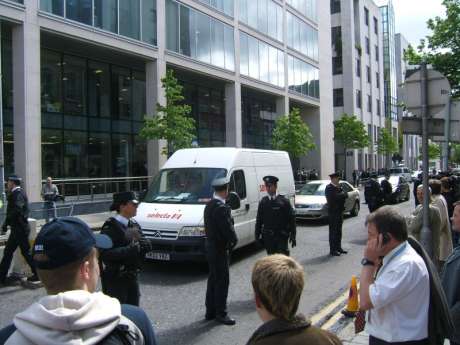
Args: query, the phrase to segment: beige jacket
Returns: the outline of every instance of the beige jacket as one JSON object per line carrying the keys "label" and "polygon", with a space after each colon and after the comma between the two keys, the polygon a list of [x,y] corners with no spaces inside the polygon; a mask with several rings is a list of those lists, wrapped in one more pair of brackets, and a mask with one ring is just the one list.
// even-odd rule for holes
{"label": "beige jacket", "polygon": [[451,253],[452,253],[453,249],[452,237],[448,212],[447,203],[442,195],[434,195],[432,204],[439,209],[440,213],[441,220],[440,229],[440,245],[439,260],[444,262]]}

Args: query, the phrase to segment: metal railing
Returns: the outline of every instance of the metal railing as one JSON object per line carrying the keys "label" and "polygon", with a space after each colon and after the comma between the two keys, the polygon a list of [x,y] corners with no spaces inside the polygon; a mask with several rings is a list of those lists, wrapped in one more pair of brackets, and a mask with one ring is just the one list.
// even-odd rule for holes
{"label": "metal railing", "polygon": [[[69,179],[56,179],[52,182],[59,188],[59,194],[63,196],[67,201],[71,201],[98,200],[110,199],[113,193],[125,191],[130,191],[139,192],[148,188],[149,181],[152,176],[142,176],[138,177],[124,177],[102,178],[91,178]],[[43,180],[42,183],[45,184],[47,180]]]}

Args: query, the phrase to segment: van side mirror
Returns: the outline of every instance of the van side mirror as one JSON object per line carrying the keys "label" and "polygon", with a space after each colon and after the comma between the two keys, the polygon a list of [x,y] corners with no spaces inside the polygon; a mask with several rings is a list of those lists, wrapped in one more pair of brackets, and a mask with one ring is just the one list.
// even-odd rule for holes
{"label": "van side mirror", "polygon": [[138,197],[139,201],[143,201],[144,200],[147,193],[147,190],[143,190],[139,192]]}
{"label": "van side mirror", "polygon": [[226,204],[228,204],[231,208],[233,210],[239,209],[241,205],[241,202],[239,197],[237,193],[235,192],[229,192],[228,196],[226,200]]}

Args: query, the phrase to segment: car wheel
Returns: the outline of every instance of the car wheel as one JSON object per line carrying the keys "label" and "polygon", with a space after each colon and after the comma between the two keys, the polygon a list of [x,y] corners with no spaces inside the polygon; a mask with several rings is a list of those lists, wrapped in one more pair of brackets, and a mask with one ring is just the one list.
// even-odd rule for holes
{"label": "car wheel", "polygon": [[360,209],[360,205],[359,200],[357,200],[354,205],[353,209],[350,211],[350,215],[354,217],[358,216]]}

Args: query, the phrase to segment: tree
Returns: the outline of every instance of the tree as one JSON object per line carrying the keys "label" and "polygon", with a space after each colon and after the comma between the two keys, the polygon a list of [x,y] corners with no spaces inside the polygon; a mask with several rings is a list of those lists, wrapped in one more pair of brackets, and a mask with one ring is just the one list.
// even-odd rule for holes
{"label": "tree", "polygon": [[345,114],[338,120],[334,121],[334,141],[342,145],[344,149],[344,169],[346,175],[347,165],[347,149],[358,149],[363,148],[368,146],[369,142],[369,138],[366,132],[365,125],[354,115],[350,115]]}
{"label": "tree", "polygon": [[434,68],[446,76],[450,82],[455,96],[460,96],[460,38],[459,34],[460,22],[460,0],[443,0],[443,4],[446,9],[446,14],[445,18],[436,17],[427,21],[427,26],[433,33],[422,40],[416,50],[411,46],[405,53],[405,59],[412,64],[420,64],[422,60],[426,60],[427,63],[432,64]]}
{"label": "tree", "polygon": [[385,128],[381,128],[380,131],[377,143],[377,152],[384,155],[388,156],[398,151],[398,145],[396,139],[394,138],[389,130]]}
{"label": "tree", "polygon": [[306,154],[310,151],[316,148],[313,137],[309,128],[302,119],[298,108],[293,108],[288,116],[282,116],[277,119],[275,125],[272,135],[272,144],[274,149],[287,151],[292,158],[298,158]]}
{"label": "tree", "polygon": [[[431,142],[428,145],[428,159],[431,160],[435,160],[440,158],[441,150],[439,144],[438,144]],[[419,159],[421,160],[423,159],[423,155],[422,148],[420,148],[420,154]]]}
{"label": "tree", "polygon": [[450,158],[452,163],[460,164],[460,144],[452,144],[451,147],[451,156]]}
{"label": "tree", "polygon": [[173,70],[169,69],[165,77],[161,79],[163,90],[164,88],[166,99],[166,106],[156,103],[157,114],[153,117],[146,117],[144,121],[144,126],[139,134],[146,139],[160,139],[167,140],[168,145],[162,149],[162,154],[169,156],[174,152],[179,149],[191,147],[193,139],[196,137],[196,129],[195,120],[189,116],[191,109],[190,105],[181,104],[184,99],[182,92],[183,87],[178,82],[174,75]]}

